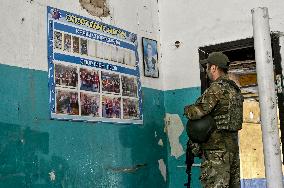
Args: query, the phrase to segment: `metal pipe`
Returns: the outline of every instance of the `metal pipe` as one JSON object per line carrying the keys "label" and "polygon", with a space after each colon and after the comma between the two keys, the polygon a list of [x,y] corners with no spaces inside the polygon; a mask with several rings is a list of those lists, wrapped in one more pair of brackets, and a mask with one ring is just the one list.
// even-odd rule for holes
{"label": "metal pipe", "polygon": [[270,33],[269,20],[268,9],[265,7],[258,8],[252,9],[252,20],[253,26],[254,44],[256,64],[257,77],[259,97],[260,101],[261,119],[262,136],[266,179],[267,188],[283,188],[282,177],[281,151],[280,149],[279,134],[277,124],[277,105],[275,87],[272,54]]}

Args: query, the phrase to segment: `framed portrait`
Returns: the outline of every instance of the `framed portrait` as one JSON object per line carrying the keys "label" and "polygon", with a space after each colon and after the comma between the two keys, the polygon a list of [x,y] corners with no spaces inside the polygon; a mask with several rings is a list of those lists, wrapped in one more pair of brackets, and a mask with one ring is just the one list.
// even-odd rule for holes
{"label": "framed portrait", "polygon": [[144,76],[148,77],[157,78],[159,77],[158,60],[157,41],[143,37],[142,38],[143,56],[144,74]]}

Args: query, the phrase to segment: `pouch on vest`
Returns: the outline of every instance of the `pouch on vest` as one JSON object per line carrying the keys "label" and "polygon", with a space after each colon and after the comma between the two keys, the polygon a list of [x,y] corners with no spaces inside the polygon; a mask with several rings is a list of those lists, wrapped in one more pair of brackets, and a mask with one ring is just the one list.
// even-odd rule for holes
{"label": "pouch on vest", "polygon": [[231,86],[231,90],[229,90],[229,101],[228,112],[225,114],[214,117],[218,119],[218,120],[216,124],[218,130],[238,131],[238,130],[242,129],[243,117],[243,97],[239,88],[235,83],[234,81],[230,80],[221,80],[221,83],[225,84],[229,84]]}

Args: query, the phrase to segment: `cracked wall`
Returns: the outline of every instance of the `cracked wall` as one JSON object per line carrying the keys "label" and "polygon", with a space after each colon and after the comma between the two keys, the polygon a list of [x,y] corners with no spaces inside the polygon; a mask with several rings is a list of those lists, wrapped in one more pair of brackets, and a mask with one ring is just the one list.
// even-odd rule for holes
{"label": "cracked wall", "polygon": [[[49,96],[47,83],[48,73],[46,52],[47,48],[47,29],[46,16],[47,6],[56,7],[91,19],[90,14],[82,7],[79,1],[63,0],[59,1],[47,0],[19,1],[1,0],[0,15],[4,19],[2,23],[6,27],[0,31],[0,38],[5,39],[0,42],[0,74],[2,75],[0,96],[3,101],[0,107],[0,187],[16,188],[21,187],[78,187],[82,188],[97,187],[168,187],[166,168],[159,160],[163,160],[165,165],[167,164],[167,151],[166,136],[163,131],[164,125],[164,104],[163,92],[157,89],[161,87],[161,79],[142,81],[144,124],[139,126],[126,124],[120,125],[108,123],[93,123],[51,120],[48,111]],[[138,19],[144,19],[149,17],[143,13],[143,2],[138,0],[128,1],[120,1],[110,0],[111,16],[95,18],[103,22],[138,34],[138,39],[140,43],[142,35],[157,40],[157,25],[151,23],[151,32],[141,30]],[[160,139],[164,141],[164,147],[158,144]],[[149,6],[146,8],[151,12],[153,7]],[[140,53],[142,45],[137,45]],[[142,54],[138,58],[142,63]],[[97,6],[102,8],[102,4],[95,4]],[[153,133],[157,132],[157,138]],[[158,16],[153,13],[152,17]]]}
{"label": "cracked wall", "polygon": [[98,17],[106,17],[110,15],[110,13],[108,5],[106,0],[79,0],[79,1],[81,5],[87,12],[93,16]]}

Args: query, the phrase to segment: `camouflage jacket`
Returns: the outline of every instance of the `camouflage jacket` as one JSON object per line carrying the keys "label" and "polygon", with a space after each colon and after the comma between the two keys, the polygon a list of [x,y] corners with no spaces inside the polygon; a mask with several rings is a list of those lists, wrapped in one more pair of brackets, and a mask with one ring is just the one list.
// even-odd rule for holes
{"label": "camouflage jacket", "polygon": [[[243,99],[240,92],[239,88],[234,84],[228,84],[231,82],[226,74],[218,78],[218,79],[211,83],[210,87],[199,97],[195,104],[184,107],[184,115],[189,119],[201,119],[204,115],[210,114],[214,119],[216,123],[217,128],[212,134],[207,143],[201,144],[201,148],[216,149],[228,148],[229,147],[232,149],[237,146],[237,130],[241,129],[243,116],[242,111],[242,103]],[[239,103],[232,108],[230,104],[235,101]],[[237,101],[234,96],[239,96]],[[233,128],[231,127],[234,123]]]}

